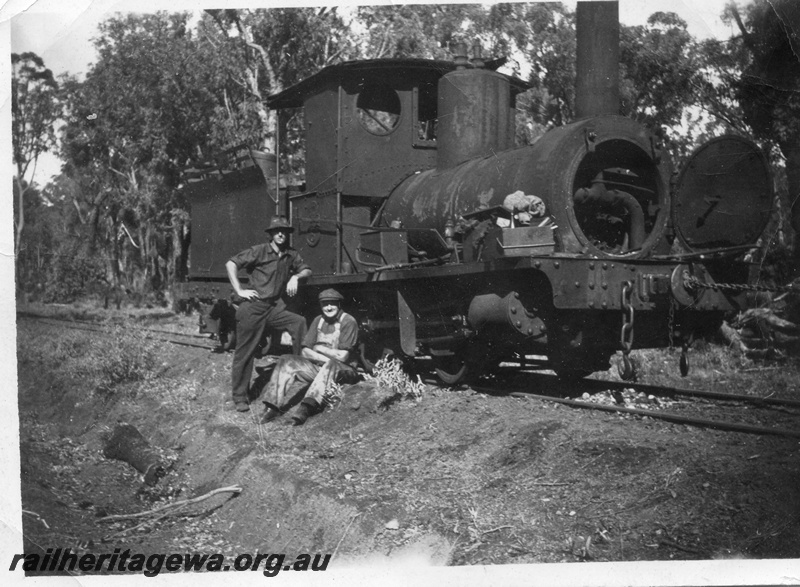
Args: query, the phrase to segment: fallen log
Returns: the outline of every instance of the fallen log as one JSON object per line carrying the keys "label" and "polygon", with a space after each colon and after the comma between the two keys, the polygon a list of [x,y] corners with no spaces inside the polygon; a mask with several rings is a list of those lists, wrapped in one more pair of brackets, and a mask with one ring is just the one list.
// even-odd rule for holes
{"label": "fallen log", "polygon": [[142,435],[135,426],[128,424],[119,424],[114,430],[105,445],[103,451],[105,457],[124,461],[131,465],[143,474],[145,483],[152,486],[156,484],[160,478],[165,475],[165,469],[159,454]]}
{"label": "fallen log", "polygon": [[786,357],[780,350],[773,348],[767,348],[765,349],[751,349],[746,352],[747,358],[752,359],[762,359],[773,360],[782,359]]}
{"label": "fallen log", "polygon": [[797,334],[800,330],[799,326],[776,315],[772,309],[766,308],[757,308],[748,310],[738,317],[737,322],[739,327],[753,327],[754,325],[762,331],[779,331],[788,334]]}
{"label": "fallen log", "polygon": [[743,353],[748,350],[739,333],[725,322],[723,322],[720,328],[719,333],[723,341],[731,348]]}
{"label": "fallen log", "polygon": [[774,345],[773,341],[768,337],[756,337],[742,336],[741,339],[746,348],[746,351],[757,349],[764,349],[773,347]]}

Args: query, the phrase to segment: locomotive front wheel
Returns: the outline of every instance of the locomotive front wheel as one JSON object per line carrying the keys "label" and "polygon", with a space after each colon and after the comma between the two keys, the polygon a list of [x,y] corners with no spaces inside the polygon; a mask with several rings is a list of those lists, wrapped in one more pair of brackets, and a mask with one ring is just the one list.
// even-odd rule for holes
{"label": "locomotive front wheel", "polygon": [[435,372],[440,381],[447,385],[454,385],[460,382],[464,379],[468,372],[466,354],[458,351],[453,352],[449,351],[432,351]]}
{"label": "locomotive front wheel", "polygon": [[368,344],[363,342],[359,344],[359,358],[363,368],[369,373],[372,374],[377,362],[395,354],[393,350],[378,343],[374,344]]}

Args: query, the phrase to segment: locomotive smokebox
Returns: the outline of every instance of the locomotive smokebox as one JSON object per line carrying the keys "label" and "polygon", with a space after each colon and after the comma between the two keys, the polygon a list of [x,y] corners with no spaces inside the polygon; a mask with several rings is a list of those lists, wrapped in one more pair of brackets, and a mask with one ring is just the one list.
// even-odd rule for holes
{"label": "locomotive smokebox", "polygon": [[[508,150],[465,162],[452,169],[424,171],[410,176],[393,190],[383,212],[384,223],[399,221],[407,229],[436,229],[443,233],[448,220],[458,225],[460,217],[471,217],[483,210],[503,208],[508,197],[519,191],[537,197],[543,202],[546,216],[553,220],[557,252],[640,257],[648,253],[663,237],[669,212],[669,183],[672,167],[668,155],[655,150],[653,136],[635,121],[617,116],[603,116],[584,120],[552,129],[531,146]],[[427,251],[427,232],[410,230],[408,236],[410,246]],[[534,218],[534,228],[545,219]]]}
{"label": "locomotive smokebox", "polygon": [[578,2],[576,10],[576,33],[577,37],[576,58],[576,89],[575,112],[577,119],[608,114],[619,114],[619,9],[617,1],[600,1],[598,2]]}
{"label": "locomotive smokebox", "polygon": [[465,45],[460,45],[456,48],[455,61],[458,68],[442,77],[438,84],[438,144],[437,167],[441,169],[451,168],[465,161],[486,156],[513,147],[515,110],[508,79],[503,75],[483,68],[480,46],[476,44],[473,48],[473,58],[471,64],[467,64]]}

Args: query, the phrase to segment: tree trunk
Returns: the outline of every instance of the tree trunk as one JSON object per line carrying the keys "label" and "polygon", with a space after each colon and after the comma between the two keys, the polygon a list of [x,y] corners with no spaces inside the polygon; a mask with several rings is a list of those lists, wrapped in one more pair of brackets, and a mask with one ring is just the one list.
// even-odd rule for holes
{"label": "tree trunk", "polygon": [[154,246],[152,239],[151,226],[145,221],[140,221],[139,236],[139,243],[140,247],[139,256],[142,273],[142,289],[141,294],[144,295],[147,289],[151,289],[155,274],[154,274],[153,251]]}
{"label": "tree trunk", "polygon": [[257,56],[254,66],[247,71],[248,82],[250,91],[256,98],[255,105],[264,130],[264,148],[269,149],[268,137],[272,137],[274,152],[278,153],[278,145],[274,143],[277,138],[277,111],[273,114],[266,106],[259,87],[258,64],[263,65],[267,78],[270,93],[274,94],[280,92],[283,88],[269,59],[269,55],[264,47],[255,43],[252,28],[246,17],[239,19],[240,29],[246,44],[254,51]]}
{"label": "tree trunk", "polygon": [[18,257],[20,249],[22,234],[25,222],[24,209],[24,194],[27,188],[23,187],[23,182],[20,175],[16,180],[17,184],[18,200],[18,207],[16,223],[15,240],[15,256]]}
{"label": "tree trunk", "polygon": [[119,230],[118,222],[114,218],[110,218],[111,227],[110,236],[111,241],[110,246],[111,251],[110,262],[111,284],[111,290],[115,295],[116,308],[119,310],[121,307],[121,295],[120,297],[121,288],[120,253],[119,239],[117,237]]}
{"label": "tree trunk", "polygon": [[792,278],[800,276],[800,144],[793,143],[789,144],[784,143],[781,147],[782,152],[786,158],[786,170],[789,196],[789,200],[791,207],[791,226],[794,232],[793,239],[794,265]]}
{"label": "tree trunk", "polygon": [[174,258],[173,274],[171,284],[184,280],[188,274],[190,234],[189,224],[182,218],[174,216],[172,224],[172,231]]}

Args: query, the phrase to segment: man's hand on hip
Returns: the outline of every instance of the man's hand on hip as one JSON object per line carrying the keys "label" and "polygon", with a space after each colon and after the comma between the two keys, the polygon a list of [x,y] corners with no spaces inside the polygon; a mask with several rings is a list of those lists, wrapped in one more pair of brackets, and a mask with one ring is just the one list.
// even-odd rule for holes
{"label": "man's hand on hip", "polygon": [[295,295],[297,293],[298,289],[299,280],[297,276],[293,274],[288,281],[286,289],[287,293],[290,297]]}

